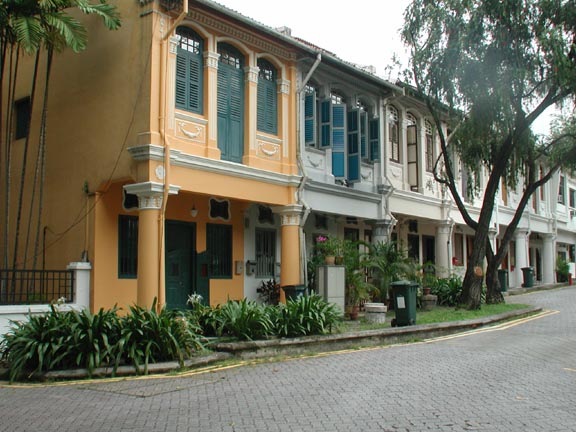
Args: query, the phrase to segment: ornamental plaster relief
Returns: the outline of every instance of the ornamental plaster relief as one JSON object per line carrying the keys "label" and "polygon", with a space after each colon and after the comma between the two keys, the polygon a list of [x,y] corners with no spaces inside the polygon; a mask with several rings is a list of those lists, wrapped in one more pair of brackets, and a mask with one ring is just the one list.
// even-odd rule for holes
{"label": "ornamental plaster relief", "polygon": [[318,155],[312,155],[308,154],[306,157],[305,162],[305,166],[310,167],[315,169],[324,170],[326,165],[325,161],[325,157]]}
{"label": "ornamental plaster relief", "polygon": [[218,20],[194,10],[188,13],[188,18],[209,28],[220,32],[235,39],[255,47],[261,50],[283,58],[288,60],[295,61],[296,59],[296,54],[288,51],[280,47],[265,40],[260,36],[255,33],[239,28],[227,23],[224,23]]}
{"label": "ornamental plaster relief", "polygon": [[265,158],[271,160],[279,161],[281,158],[281,146],[278,144],[268,142],[260,140],[257,140],[256,152],[257,156]]}
{"label": "ornamental plaster relief", "polygon": [[176,119],[175,124],[175,136],[182,139],[202,144],[206,144],[206,129],[205,125],[197,124],[192,122],[188,122],[183,120]]}
{"label": "ornamental plaster relief", "polygon": [[366,168],[362,167],[361,172],[361,177],[363,181],[367,182],[371,182],[373,179],[373,169],[371,168]]}

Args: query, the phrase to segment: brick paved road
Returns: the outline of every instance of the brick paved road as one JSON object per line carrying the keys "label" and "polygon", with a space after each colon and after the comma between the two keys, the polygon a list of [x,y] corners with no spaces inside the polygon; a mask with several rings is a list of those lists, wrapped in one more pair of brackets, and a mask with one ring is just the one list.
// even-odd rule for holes
{"label": "brick paved road", "polygon": [[556,314],[511,327],[438,341],[276,363],[247,366],[193,376],[29,388],[0,387],[0,431],[356,431],[576,431],[576,289],[571,288],[513,297],[509,301],[529,303],[560,311]]}

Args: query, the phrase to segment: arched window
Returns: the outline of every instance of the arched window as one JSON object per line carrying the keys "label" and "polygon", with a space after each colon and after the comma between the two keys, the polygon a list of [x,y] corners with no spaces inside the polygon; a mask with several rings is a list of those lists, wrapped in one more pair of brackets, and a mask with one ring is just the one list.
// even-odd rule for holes
{"label": "arched window", "polygon": [[390,153],[390,160],[396,162],[400,162],[399,145],[399,121],[398,110],[394,106],[390,105],[388,107],[388,123],[389,131]]}
{"label": "arched window", "polygon": [[408,170],[408,181],[412,190],[417,191],[419,187],[419,183],[418,144],[418,139],[417,122],[415,117],[409,113],[406,117],[407,126],[406,159]]}
{"label": "arched window", "polygon": [[426,146],[425,152],[426,165],[426,169],[428,172],[432,172],[434,168],[434,159],[435,157],[434,152],[434,148],[433,129],[432,124],[428,121],[425,122]]}
{"label": "arched window", "polygon": [[274,66],[268,61],[260,58],[257,63],[259,69],[258,82],[257,105],[257,130],[273,134],[277,133],[278,100],[277,95],[277,72]]}
{"label": "arched window", "polygon": [[304,115],[305,141],[307,146],[316,146],[317,142],[317,116],[316,97],[318,93],[317,88],[311,84],[307,84],[305,90]]}
{"label": "arched window", "polygon": [[233,46],[225,43],[218,43],[218,50],[219,58],[217,87],[218,145],[223,160],[242,163],[244,149],[244,55]]}
{"label": "arched window", "polygon": [[176,31],[176,36],[178,39],[178,44],[176,62],[176,80],[175,103],[176,107],[182,109],[202,114],[203,108],[203,41],[201,37],[192,30],[186,27],[178,27]]}

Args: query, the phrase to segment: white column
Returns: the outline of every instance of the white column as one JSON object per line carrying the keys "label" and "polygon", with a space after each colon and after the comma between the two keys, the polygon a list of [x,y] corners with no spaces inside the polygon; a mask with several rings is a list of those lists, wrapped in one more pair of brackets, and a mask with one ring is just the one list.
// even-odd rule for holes
{"label": "white column", "polygon": [[554,283],[555,279],[555,244],[556,236],[553,234],[544,234],[543,237],[542,270],[542,284],[549,284]]}
{"label": "white column", "polygon": [[393,221],[389,219],[383,219],[375,222],[373,226],[373,244],[382,243],[387,243],[390,239],[390,232],[393,226]]}
{"label": "white column", "polygon": [[74,285],[75,295],[73,303],[82,308],[90,310],[90,274],[92,268],[90,262],[72,262],[67,265],[67,270],[74,270]]}
{"label": "white column", "polygon": [[523,279],[522,268],[527,267],[529,263],[528,258],[528,239],[529,231],[524,228],[520,228],[516,230],[514,235],[516,248],[515,249],[515,257],[516,265],[515,270],[516,280],[520,286]]}
{"label": "white column", "polygon": [[436,275],[439,277],[448,277],[451,269],[451,255],[452,249],[450,236],[452,231],[453,221],[444,221],[436,227],[436,239],[435,243],[436,261],[435,265],[436,267]]}

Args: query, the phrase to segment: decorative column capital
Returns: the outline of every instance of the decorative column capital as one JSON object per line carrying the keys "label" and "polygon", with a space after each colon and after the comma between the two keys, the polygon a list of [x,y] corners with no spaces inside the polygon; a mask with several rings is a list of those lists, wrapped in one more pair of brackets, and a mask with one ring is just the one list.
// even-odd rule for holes
{"label": "decorative column capital", "polygon": [[[144,182],[142,183],[130,184],[124,185],[124,190],[130,194],[137,195],[139,204],[139,210],[157,210],[161,208],[163,203],[163,198],[164,186],[162,183],[152,182]],[[169,194],[172,195],[178,194],[181,186],[170,185],[169,190]]]}
{"label": "decorative column capital", "polygon": [[517,228],[514,233],[514,238],[516,239],[523,238],[527,237],[530,233],[530,230],[527,228]]}
{"label": "decorative column capital", "polygon": [[205,65],[206,68],[218,69],[218,64],[220,56],[220,54],[216,52],[209,51],[205,51],[203,55],[204,55]]}
{"label": "decorative column capital", "polygon": [[395,221],[391,219],[382,219],[374,222],[373,227],[373,235],[375,238],[380,237],[388,237],[391,230],[392,230]]}
{"label": "decorative column capital", "polygon": [[490,240],[494,240],[497,234],[497,232],[496,228],[491,227],[490,229],[489,227],[488,235]]}
{"label": "decorative column capital", "polygon": [[452,219],[448,219],[446,220],[440,221],[437,226],[437,233],[440,234],[450,235],[451,232],[454,226],[455,225],[453,220]]}
{"label": "decorative column capital", "polygon": [[278,93],[283,94],[289,94],[290,90],[291,83],[289,80],[283,79],[278,79],[277,82]]}
{"label": "decorative column capital", "polygon": [[301,222],[301,217],[303,210],[303,205],[293,204],[292,205],[282,206],[272,208],[273,212],[280,215],[281,221],[281,226],[299,226]]}
{"label": "decorative column capital", "polygon": [[177,36],[173,36],[169,38],[169,53],[172,54],[177,54],[177,50],[180,40]]}
{"label": "decorative column capital", "polygon": [[244,71],[246,75],[246,80],[249,82],[256,83],[257,85],[258,81],[259,68],[250,66],[245,66]]}

